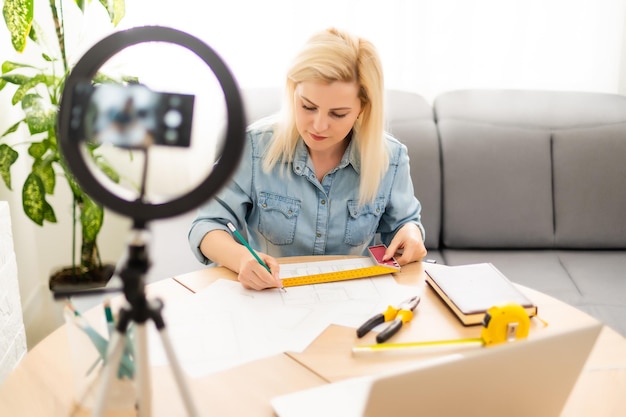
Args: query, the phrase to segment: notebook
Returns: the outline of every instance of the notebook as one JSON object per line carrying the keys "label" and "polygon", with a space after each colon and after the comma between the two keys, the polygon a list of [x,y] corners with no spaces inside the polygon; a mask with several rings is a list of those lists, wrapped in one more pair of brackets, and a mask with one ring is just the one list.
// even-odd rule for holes
{"label": "notebook", "polygon": [[541,336],[445,356],[432,360],[421,361],[407,369],[371,377],[359,377],[273,398],[271,404],[278,417],[342,417],[465,416],[550,417],[559,416],[601,329],[601,324],[594,321],[573,329],[559,332],[547,332]]}
{"label": "notebook", "polygon": [[537,315],[537,306],[528,298],[503,274],[492,263],[481,263],[456,266],[432,265],[426,266],[426,281],[455,314],[464,325],[470,325],[481,324],[488,309],[496,305],[512,303],[521,305],[531,317]]}

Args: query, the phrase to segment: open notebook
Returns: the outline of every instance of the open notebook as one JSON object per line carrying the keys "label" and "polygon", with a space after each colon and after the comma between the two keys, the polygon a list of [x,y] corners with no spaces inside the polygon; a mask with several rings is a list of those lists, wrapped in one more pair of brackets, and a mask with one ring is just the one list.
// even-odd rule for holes
{"label": "open notebook", "polygon": [[593,322],[567,331],[548,333],[540,337],[448,355],[432,360],[425,360],[408,369],[371,377],[355,378],[281,396],[272,399],[272,406],[278,417],[297,417],[322,416],[326,417],[443,416],[476,416],[539,417],[559,416],[601,329],[601,323]]}

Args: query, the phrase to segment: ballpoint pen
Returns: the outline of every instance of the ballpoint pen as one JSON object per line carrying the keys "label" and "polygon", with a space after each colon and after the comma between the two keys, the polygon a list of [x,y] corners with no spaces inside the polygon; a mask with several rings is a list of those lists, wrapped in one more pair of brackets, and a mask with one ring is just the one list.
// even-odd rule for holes
{"label": "ballpoint pen", "polygon": [[[263,261],[249,244],[233,225],[230,221],[227,225],[231,231],[237,238],[248,250],[255,258],[261,266],[262,265],[271,275],[271,271],[268,265]],[[286,291],[283,286],[281,288],[282,291]]]}

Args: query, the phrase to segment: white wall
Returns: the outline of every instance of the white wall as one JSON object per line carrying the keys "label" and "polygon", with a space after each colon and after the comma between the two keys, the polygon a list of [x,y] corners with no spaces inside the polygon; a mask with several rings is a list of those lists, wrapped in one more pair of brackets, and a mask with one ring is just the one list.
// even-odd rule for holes
{"label": "white wall", "polygon": [[263,1],[237,0],[210,4],[206,13],[193,13],[199,8],[196,0],[178,0],[176,9],[170,8],[168,0],[134,0],[128,4],[128,17],[121,23],[125,26],[157,24],[179,28],[199,37],[215,48],[229,64],[242,85],[259,86],[282,85],[284,69],[293,53],[312,32],[331,26],[348,29],[373,41],[377,46],[384,61],[387,86],[419,92],[430,100],[442,92],[459,88],[509,88],[571,90],[626,93],[620,82],[626,72],[624,61],[626,54],[625,24],[626,0],[387,0],[319,0],[315,1],[267,0]]}
{"label": "white wall", "polygon": [[22,319],[21,300],[18,285],[17,265],[13,245],[13,238],[10,209],[6,202],[0,200],[0,286],[1,290],[0,295],[0,385],[26,353],[26,338],[24,324]]}

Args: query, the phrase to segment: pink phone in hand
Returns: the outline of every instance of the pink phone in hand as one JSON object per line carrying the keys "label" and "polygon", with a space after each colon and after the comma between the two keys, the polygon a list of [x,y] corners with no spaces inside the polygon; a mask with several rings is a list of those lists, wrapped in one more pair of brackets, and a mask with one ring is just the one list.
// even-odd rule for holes
{"label": "pink phone in hand", "polygon": [[369,251],[372,257],[378,264],[392,267],[400,270],[400,266],[397,261],[393,257],[383,262],[383,257],[387,248],[385,245],[381,244],[381,245],[372,246],[368,248]]}

